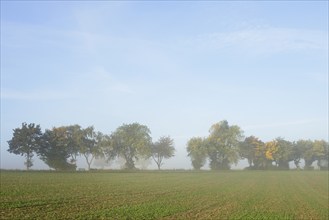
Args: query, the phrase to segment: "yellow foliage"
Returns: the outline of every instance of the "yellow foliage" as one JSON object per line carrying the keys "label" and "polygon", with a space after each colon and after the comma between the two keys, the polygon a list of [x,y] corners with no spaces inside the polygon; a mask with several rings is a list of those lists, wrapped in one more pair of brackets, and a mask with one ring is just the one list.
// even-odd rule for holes
{"label": "yellow foliage", "polygon": [[266,150],[265,154],[266,158],[270,160],[274,160],[273,155],[274,154],[278,151],[278,145],[277,141],[273,140],[274,141],[267,142],[266,145]]}

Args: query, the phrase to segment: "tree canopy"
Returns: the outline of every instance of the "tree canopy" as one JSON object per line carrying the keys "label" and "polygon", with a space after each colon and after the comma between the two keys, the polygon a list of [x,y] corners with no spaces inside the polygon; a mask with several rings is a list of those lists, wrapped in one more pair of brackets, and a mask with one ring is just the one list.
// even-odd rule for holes
{"label": "tree canopy", "polygon": [[150,133],[151,133],[148,127],[144,125],[140,125],[139,123],[134,123],[132,124],[124,124],[116,129],[116,131],[112,133],[111,138],[111,143],[113,150],[114,154],[121,157],[125,159],[126,163],[125,165],[127,169],[135,169],[135,162],[139,157],[143,157],[148,158],[150,155],[151,138]]}
{"label": "tree canopy", "polygon": [[44,161],[50,168],[57,170],[75,170],[76,166],[75,161],[70,161],[68,160],[72,154],[72,144],[67,131],[66,127],[59,127],[57,128],[55,127],[51,130],[46,130],[44,134],[42,140],[43,138],[42,144],[38,150],[38,154],[40,155],[40,159]]}
{"label": "tree canopy", "polygon": [[226,120],[225,120],[211,126],[210,131],[209,129],[210,134],[207,139],[208,144],[207,145],[207,150],[210,161],[210,165],[211,169],[218,170],[223,170],[230,169],[231,164],[237,163],[239,159],[238,152],[239,143],[242,138],[242,132],[240,128],[236,125],[230,126]]}
{"label": "tree canopy", "polygon": [[156,142],[151,145],[151,156],[157,165],[159,170],[163,164],[163,159],[167,159],[174,156],[175,149],[174,146],[174,140],[172,139],[168,136],[167,137],[163,136]]}
{"label": "tree canopy", "polygon": [[286,170],[290,168],[288,163],[292,162],[295,164],[297,169],[300,169],[300,161],[303,159],[305,163],[304,169],[313,169],[312,164],[317,160],[317,166],[321,169],[328,169],[328,142],[321,140],[299,140],[296,142],[291,142],[279,137],[271,141],[265,142],[254,136],[243,138],[243,131],[236,125],[230,126],[227,121],[222,121],[211,126],[209,136],[204,138],[198,137],[191,138],[187,143],[187,151],[192,163],[193,168],[197,170],[204,166],[207,159],[209,160],[209,165],[212,170],[221,170],[230,169],[231,165],[242,159],[247,159],[249,166],[247,169],[257,169],[261,170],[272,169]]}
{"label": "tree canopy", "polygon": [[32,159],[41,142],[41,138],[42,134],[40,125],[36,125],[33,123],[28,124],[26,123],[22,123],[22,127],[14,129],[13,135],[12,139],[8,141],[9,147],[8,152],[27,157],[26,158],[25,165],[27,170],[29,170],[33,165],[33,161]]}
{"label": "tree canopy", "polygon": [[[46,129],[43,134],[39,125],[23,123],[21,127],[14,129],[12,139],[8,141],[9,146],[8,152],[26,157],[25,165],[28,170],[34,165],[32,159],[35,154],[51,168],[57,170],[75,170],[77,166],[77,157],[85,158],[89,171],[95,159],[101,159],[108,162],[117,158],[124,161],[124,169],[136,169],[135,162],[148,161],[152,158],[160,171],[164,160],[173,157],[175,152],[174,141],[170,136],[163,136],[153,143],[150,130],[147,126],[136,123],[120,125],[113,133],[105,134],[95,130],[93,126],[84,128],[77,124]],[[249,166],[245,169],[255,169],[259,170],[276,169],[285,170],[290,169],[290,164],[295,164],[297,169],[302,169],[301,160],[305,164],[303,168],[307,170],[312,170],[315,163],[319,169],[328,170],[329,147],[328,142],[321,140],[307,140],[289,141],[279,137],[265,143],[256,136],[243,137],[243,132],[238,125],[229,125],[228,121],[224,120],[210,126],[208,137],[192,137],[187,143],[186,149],[194,169],[199,170],[208,162],[211,170],[228,170],[241,159],[247,159]]]}
{"label": "tree canopy", "polygon": [[191,158],[193,167],[196,169],[200,169],[205,163],[206,155],[210,161],[210,168],[214,170],[225,170],[230,169],[231,164],[238,162],[239,158],[238,150],[241,138],[242,138],[242,132],[240,128],[236,125],[230,126],[226,120],[225,120],[211,126],[208,137],[203,139],[201,138],[193,138],[188,141],[187,148],[188,154]]}
{"label": "tree canopy", "polygon": [[194,137],[190,139],[187,144],[187,149],[188,155],[191,159],[191,162],[194,169],[199,170],[204,166],[206,161],[207,155],[206,141],[203,138],[199,137]]}

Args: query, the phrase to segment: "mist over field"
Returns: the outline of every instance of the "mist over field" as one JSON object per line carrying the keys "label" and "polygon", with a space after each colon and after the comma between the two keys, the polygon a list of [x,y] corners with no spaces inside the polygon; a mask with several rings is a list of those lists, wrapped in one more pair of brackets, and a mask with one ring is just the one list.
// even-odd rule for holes
{"label": "mist over field", "polygon": [[[24,157],[8,152],[8,142],[13,136],[13,129],[20,127],[23,122],[40,125],[42,133],[55,127],[79,125],[83,128],[90,126],[106,135],[110,135],[120,126],[137,122],[148,127],[153,143],[165,135],[174,140],[175,155],[163,161],[162,169],[193,169],[187,148],[190,139],[196,137],[208,137],[211,126],[224,120],[240,127],[244,138],[254,136],[265,143],[281,138],[292,143],[301,140],[328,140],[328,1],[262,2],[70,2],[1,1],[1,169],[25,169]],[[32,169],[50,169],[47,165],[34,154]],[[231,169],[242,169],[248,166],[247,160],[240,157],[239,162],[231,164]],[[89,168],[82,155],[76,158],[77,168]],[[148,163],[135,165],[140,168],[157,169],[157,164],[152,160]],[[211,163],[208,157],[202,169],[211,169]],[[112,162],[110,168],[121,168],[120,162]],[[294,164],[290,160],[290,167],[295,168]],[[92,162],[93,169],[99,167]],[[316,161],[312,166],[317,167]]]}
{"label": "mist over field", "polygon": [[329,189],[328,185],[329,139],[329,94],[328,1],[31,1],[1,1],[1,48],[0,163],[0,219],[267,219],[328,220]]}

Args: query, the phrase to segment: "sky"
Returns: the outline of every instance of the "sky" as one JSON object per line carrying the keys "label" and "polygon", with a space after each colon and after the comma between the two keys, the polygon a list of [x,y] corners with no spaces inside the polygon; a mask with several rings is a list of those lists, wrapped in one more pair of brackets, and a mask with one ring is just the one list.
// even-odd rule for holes
{"label": "sky", "polygon": [[[264,141],[269,141],[279,137],[292,141],[300,139],[323,139],[328,141],[328,1],[122,1],[1,1],[1,169],[24,169],[24,157],[8,153],[8,140],[12,139],[13,129],[21,126],[22,122],[39,124],[43,130],[64,125],[78,124],[84,127],[93,125],[96,130],[109,134],[122,125],[137,122],[149,127],[153,141],[162,136],[169,136],[174,139],[176,151],[174,158],[164,161],[163,169],[192,169],[186,150],[186,142],[193,137],[206,137],[212,124],[225,120],[231,125],[238,125],[246,136],[254,135]],[[33,169],[47,169],[46,165],[35,157]],[[78,163],[78,167],[87,167],[82,158]],[[157,168],[153,162],[149,168]],[[243,160],[238,166],[243,167]]]}

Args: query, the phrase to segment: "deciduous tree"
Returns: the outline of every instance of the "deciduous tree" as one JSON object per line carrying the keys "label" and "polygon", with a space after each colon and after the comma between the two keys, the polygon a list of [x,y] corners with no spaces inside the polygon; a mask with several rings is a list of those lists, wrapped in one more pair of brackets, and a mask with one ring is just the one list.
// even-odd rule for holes
{"label": "deciduous tree", "polygon": [[255,152],[255,156],[253,161],[254,165],[254,169],[260,170],[264,170],[267,169],[272,166],[272,156],[269,160],[268,158],[269,156],[267,152],[267,147],[265,143],[261,141],[258,141],[254,148]]}
{"label": "deciduous tree", "polygon": [[198,137],[194,137],[190,139],[187,144],[187,149],[188,155],[191,159],[192,165],[194,169],[199,170],[203,167],[206,161],[207,155],[207,149],[205,145],[205,140],[202,138]]}
{"label": "deciduous tree", "polygon": [[159,170],[160,170],[162,165],[163,165],[163,159],[167,159],[174,156],[175,149],[174,146],[174,140],[168,136],[166,137],[160,137],[160,139],[158,141],[151,145],[151,156],[157,165]]}
{"label": "deciduous tree", "polygon": [[232,163],[237,163],[239,158],[238,151],[239,143],[242,138],[242,132],[240,128],[236,125],[230,126],[226,120],[220,122],[213,125],[210,129],[210,134],[207,139],[208,144],[207,145],[207,150],[210,161],[210,165],[211,169],[216,170],[221,170],[223,169],[225,170],[230,169]]}
{"label": "deciduous tree", "polygon": [[9,147],[8,152],[24,156],[26,157],[25,166],[26,164],[26,169],[28,170],[33,166],[33,162],[32,157],[33,159],[34,154],[40,146],[41,142],[42,131],[41,130],[40,125],[36,125],[33,123],[28,124],[26,123],[22,123],[22,127],[21,128],[17,128],[13,130],[13,135],[12,139],[8,141]]}
{"label": "deciduous tree", "polygon": [[303,144],[301,144],[300,140],[298,141],[293,143],[292,153],[292,157],[295,165],[297,169],[301,169],[300,164],[301,160],[303,157],[303,156],[305,149],[303,148]]}
{"label": "deciduous tree", "polygon": [[123,157],[127,163],[125,165],[127,169],[135,169],[134,160],[138,159],[138,157],[150,157],[150,148],[151,142],[150,131],[148,127],[144,125],[140,125],[139,123],[135,123],[131,124],[124,124],[116,129],[116,131],[112,133],[111,138],[111,146],[116,156]]}
{"label": "deciduous tree", "polygon": [[312,169],[312,165],[316,158],[314,154],[313,143],[313,141],[309,140],[300,140],[297,142],[297,146],[302,149],[303,154],[302,156],[305,162],[305,164],[304,169],[307,170]]}
{"label": "deciduous tree", "polygon": [[275,143],[274,146],[275,147],[273,151],[272,150],[272,155],[273,159],[276,163],[278,168],[284,170],[285,170],[289,169],[289,162],[292,161],[293,161],[293,143],[284,139],[279,137],[272,143]]}
{"label": "deciduous tree", "polygon": [[260,150],[264,144],[264,143],[257,138],[258,137],[251,136],[246,138],[245,139],[244,141],[240,143],[239,147],[239,151],[240,157],[244,159],[244,158],[248,160],[249,168],[255,168],[255,166],[257,163],[256,161],[260,155],[258,155],[258,150]]}
{"label": "deciduous tree", "polygon": [[93,129],[95,128],[91,126],[84,129],[82,130],[83,134],[83,136],[81,142],[82,142],[79,148],[79,153],[85,157],[88,166],[88,170],[90,170],[91,166],[92,163],[95,158],[102,158],[104,157],[104,153],[102,147],[102,141],[104,141],[104,136],[101,132],[97,132]]}
{"label": "deciduous tree", "polygon": [[51,130],[46,130],[42,138],[42,144],[38,151],[38,155],[40,155],[41,160],[43,160],[50,168],[54,168],[56,170],[76,170],[76,164],[68,161],[71,155],[71,150],[68,146],[71,144],[71,140],[68,136],[67,129],[66,127],[61,127],[57,128],[55,127]]}
{"label": "deciduous tree", "polygon": [[317,161],[317,164],[320,169],[327,170],[328,168],[328,142],[327,142],[323,140],[315,140],[313,144],[313,147],[314,157]]}

